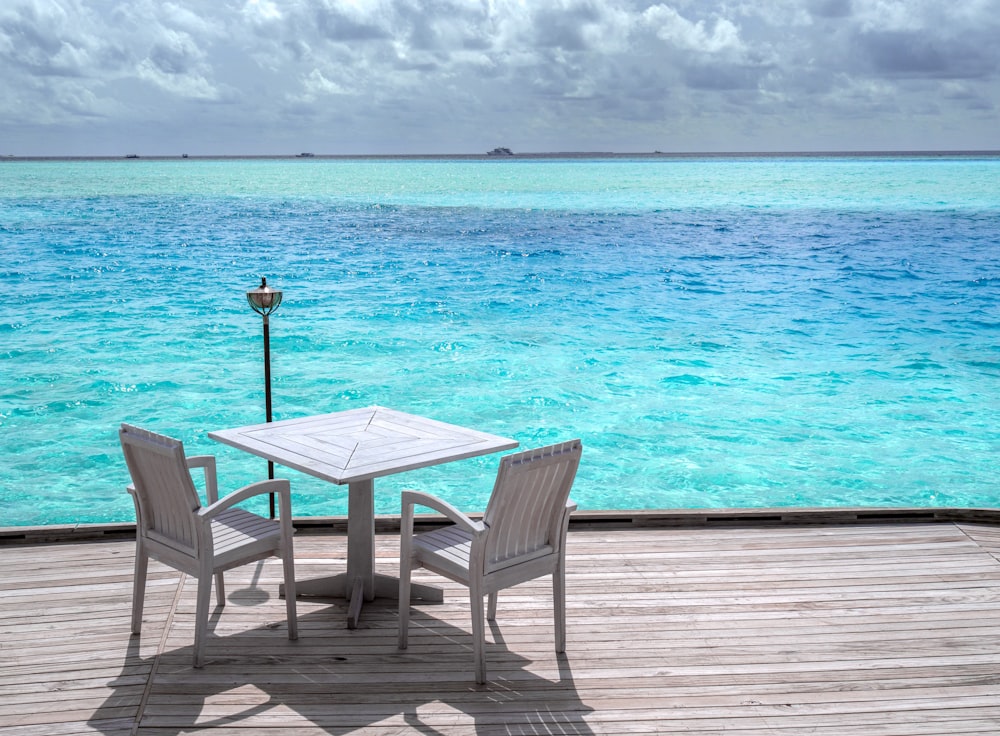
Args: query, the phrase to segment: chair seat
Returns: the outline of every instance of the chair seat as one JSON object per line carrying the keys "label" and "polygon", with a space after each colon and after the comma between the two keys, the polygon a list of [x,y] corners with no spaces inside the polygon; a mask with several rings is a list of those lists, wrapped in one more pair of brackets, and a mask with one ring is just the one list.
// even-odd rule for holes
{"label": "chair seat", "polygon": [[[469,577],[472,543],[472,534],[466,530],[453,526],[419,534],[413,537],[413,556],[424,566],[459,582],[468,583]],[[528,553],[486,563],[486,571],[492,573],[520,565],[525,565],[535,560],[551,556],[555,549],[550,545],[543,545]]]}
{"label": "chair seat", "polygon": [[413,537],[413,555],[423,565],[458,582],[468,583],[472,542],[472,535],[468,531],[451,526],[423,533]]}
{"label": "chair seat", "polygon": [[255,547],[259,547],[259,553],[263,556],[269,556],[275,545],[275,539],[280,538],[281,528],[278,521],[265,518],[241,508],[234,507],[221,512],[211,523],[216,565],[224,570],[229,563],[242,564],[246,561],[248,554],[252,555]]}

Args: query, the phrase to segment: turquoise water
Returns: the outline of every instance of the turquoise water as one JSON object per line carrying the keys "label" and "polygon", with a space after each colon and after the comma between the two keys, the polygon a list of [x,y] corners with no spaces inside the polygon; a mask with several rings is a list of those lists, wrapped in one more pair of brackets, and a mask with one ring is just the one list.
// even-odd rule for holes
{"label": "turquoise water", "polygon": [[[263,421],[261,325],[243,298],[264,274],[286,297],[270,323],[275,419],[379,404],[516,438],[525,446],[581,436],[586,451],[573,496],[589,509],[806,506],[997,506],[1000,448],[1000,157],[648,158],[469,160],[356,159],[0,162],[0,267],[5,303],[0,319],[0,430],[5,468],[0,477],[0,526],[132,520],[116,429],[125,420],[183,438],[189,453],[216,453],[225,491],[264,476],[266,463],[207,439],[209,430]],[[415,486],[443,494],[465,509],[481,508],[490,491],[497,457],[485,457],[379,480],[378,512],[397,512],[399,489]],[[293,482],[296,515],[346,514],[346,490],[280,468]]]}

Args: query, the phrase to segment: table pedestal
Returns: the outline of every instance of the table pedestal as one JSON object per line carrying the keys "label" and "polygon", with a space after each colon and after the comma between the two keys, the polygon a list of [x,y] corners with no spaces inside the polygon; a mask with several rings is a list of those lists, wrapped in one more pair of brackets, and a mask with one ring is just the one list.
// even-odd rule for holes
{"label": "table pedestal", "polygon": [[[348,624],[349,629],[356,629],[363,603],[378,598],[398,600],[399,578],[392,576],[374,573],[374,481],[370,479],[349,483],[347,573],[296,582],[297,597],[321,597],[344,598],[349,599]],[[443,601],[443,590],[435,586],[413,583],[411,587],[411,598],[427,603],[439,603]],[[278,591],[284,596],[283,586]]]}
{"label": "table pedestal", "polygon": [[[376,598],[398,600],[399,578],[389,575],[375,574],[373,582],[374,595],[367,599],[363,593],[363,581],[359,578],[355,578],[351,590],[347,589],[349,579],[347,574],[342,573],[332,576],[300,581],[296,581],[296,597],[345,598],[349,600],[347,620],[349,629],[356,629],[363,604]],[[411,583],[411,601],[418,601],[424,603],[443,603],[443,590],[439,587],[423,584]],[[283,586],[280,586],[280,595],[284,595]]]}

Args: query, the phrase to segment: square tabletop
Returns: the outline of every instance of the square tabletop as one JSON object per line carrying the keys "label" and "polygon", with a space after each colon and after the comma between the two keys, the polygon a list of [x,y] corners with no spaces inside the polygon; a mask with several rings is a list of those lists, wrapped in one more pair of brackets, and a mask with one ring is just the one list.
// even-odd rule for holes
{"label": "square tabletop", "polygon": [[519,444],[514,440],[378,406],[208,432],[210,438],[302,472],[339,484],[361,481],[405,471],[515,448]]}

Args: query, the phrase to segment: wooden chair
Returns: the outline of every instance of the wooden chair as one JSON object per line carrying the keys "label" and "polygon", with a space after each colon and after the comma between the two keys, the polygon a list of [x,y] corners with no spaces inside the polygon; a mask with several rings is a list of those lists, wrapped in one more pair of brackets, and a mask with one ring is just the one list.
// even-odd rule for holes
{"label": "wooden chair", "polygon": [[[248,485],[218,500],[215,457],[209,456],[186,457],[180,441],[123,423],[119,433],[125,458],[133,483],[128,488],[136,506],[137,534],[131,628],[134,634],[140,634],[148,561],[150,557],[197,579],[197,595],[194,652],[194,667],[203,665],[213,575],[219,607],[226,605],[222,571],[277,554],[283,560],[288,636],[294,640],[297,636],[290,488],[288,480],[268,480]],[[268,519],[234,506],[252,497],[273,492],[279,497],[279,521]],[[208,506],[202,505],[190,472],[194,468],[203,469]]]}
{"label": "wooden chair", "polygon": [[[565,651],[565,541],[570,515],[577,505],[568,498],[582,454],[582,442],[575,440],[506,456],[502,459],[492,494],[481,522],[474,521],[450,504],[429,494],[406,490],[402,495],[401,556],[399,602],[399,649],[407,648],[409,615],[411,569],[423,567],[468,587],[471,599],[473,640],[477,683],[484,683],[486,678],[483,596],[489,596],[487,619],[495,620],[498,591],[547,574],[552,574],[556,652]],[[414,509],[417,505],[431,508],[445,515],[452,525],[413,536]]]}

